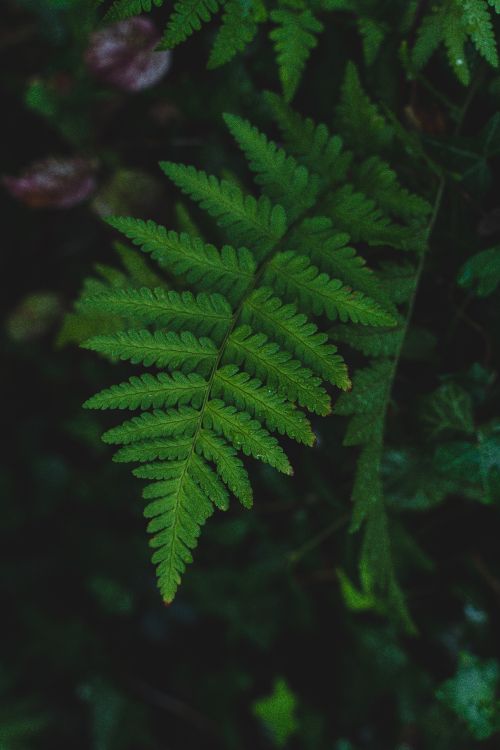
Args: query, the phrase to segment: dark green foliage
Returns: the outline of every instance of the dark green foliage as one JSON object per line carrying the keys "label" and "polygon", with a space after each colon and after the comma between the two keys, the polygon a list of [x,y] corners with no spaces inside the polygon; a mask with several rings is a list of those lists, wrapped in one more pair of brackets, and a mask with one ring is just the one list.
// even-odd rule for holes
{"label": "dark green foliage", "polygon": [[[499,2],[368,0],[228,0],[221,2],[10,0],[0,34],[1,82],[5,108],[2,171],[13,177],[40,158],[64,155],[88,161],[94,191],[75,207],[42,207],[55,196],[29,176],[17,197],[8,178],[0,192],[4,233],[2,327],[5,443],[1,471],[0,545],[3,555],[0,678],[0,745],[3,750],[73,749],[78,750],[271,750],[497,750],[500,734],[498,633],[500,458],[498,211],[499,81],[496,65]],[[129,93],[89,70],[86,53],[93,31],[112,33],[138,13],[176,44],[169,72],[152,87]],[[154,583],[141,516],[145,512],[163,596],[174,601],[164,608]],[[128,68],[127,54],[114,65]]]}

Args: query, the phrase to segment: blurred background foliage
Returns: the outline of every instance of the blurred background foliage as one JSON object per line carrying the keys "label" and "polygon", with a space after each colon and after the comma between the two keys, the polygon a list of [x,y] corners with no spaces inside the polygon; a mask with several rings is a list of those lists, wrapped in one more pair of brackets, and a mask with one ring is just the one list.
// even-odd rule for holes
{"label": "blurred background foliage", "polygon": [[[0,518],[2,629],[0,656],[0,750],[72,749],[115,750],[239,749],[285,747],[294,750],[467,750],[499,747],[500,561],[498,556],[500,483],[500,426],[498,372],[500,217],[498,173],[500,76],[474,57],[471,73],[475,95],[459,139],[451,133],[465,94],[442,53],[411,84],[391,61],[400,41],[392,35],[367,67],[355,18],[335,14],[312,55],[296,108],[329,123],[347,59],[358,62],[373,97],[387,105],[412,133],[418,180],[425,185],[429,167],[447,171],[450,184],[437,225],[390,412],[384,469],[396,566],[418,634],[403,634],[358,584],[359,539],[347,532],[355,451],[341,447],[342,426],[334,418],[317,423],[318,448],[293,455],[297,469],[292,481],[254,464],[257,505],[251,513],[234,509],[209,524],[177,600],[168,609],[161,604],[150,565],[138,486],[120,466],[113,465],[99,439],[102,421],[79,408],[87,396],[117,379],[113,368],[78,351],[72,343],[86,336],[86,323],[72,313],[72,302],[89,274],[120,286],[125,274],[141,286],[155,274],[130,248],[113,244],[113,233],[100,219],[111,213],[129,214],[182,227],[200,218],[188,216],[176,193],[159,176],[159,159],[198,164],[209,171],[245,174],[222,126],[220,112],[231,111],[270,124],[259,91],[280,87],[272,50],[260,36],[225,68],[207,72],[205,65],[215,32],[210,25],[156,66],[141,88],[130,90],[130,78],[97,68],[89,56],[100,11],[90,0],[7,0],[0,35],[0,75],[4,128],[1,142],[3,250],[2,322],[4,417]],[[171,10],[159,8],[142,32],[151,50]],[[380,20],[391,28],[392,2],[380,3]],[[125,47],[118,72],[135,63]]]}

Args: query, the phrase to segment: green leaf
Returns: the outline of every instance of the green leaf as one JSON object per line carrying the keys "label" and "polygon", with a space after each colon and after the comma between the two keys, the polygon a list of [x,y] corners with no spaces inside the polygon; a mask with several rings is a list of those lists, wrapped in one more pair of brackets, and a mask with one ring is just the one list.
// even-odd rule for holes
{"label": "green leaf", "polygon": [[139,15],[144,12],[150,12],[153,7],[161,7],[165,0],[115,0],[104,16],[104,21],[116,21]]}
{"label": "green leaf", "polygon": [[84,403],[84,408],[105,409],[115,408],[124,409],[140,409],[156,408],[181,404],[191,404],[195,406],[200,406],[208,383],[200,376],[195,373],[185,375],[180,372],[173,372],[171,376],[162,372],[155,376],[146,373],[138,377],[133,375],[127,382],[112,386],[98,393]]}
{"label": "green leaf", "polygon": [[464,263],[459,272],[457,279],[459,285],[472,290],[476,296],[483,297],[491,295],[497,288],[500,283],[500,245],[497,245],[474,255]]}
{"label": "green leaf", "polygon": [[174,11],[170,18],[163,38],[158,49],[171,49],[175,47],[201,28],[202,24],[209,21],[214,13],[219,9],[219,4],[218,0],[178,0],[174,6]]}
{"label": "green leaf", "polygon": [[467,652],[460,652],[457,669],[454,676],[442,684],[436,693],[437,698],[456,714],[459,720],[465,724],[474,738],[478,740],[483,740],[487,739],[500,729],[500,713],[497,695],[500,674],[500,668],[498,662],[493,659],[481,659]]}
{"label": "green leaf", "polygon": [[168,327],[176,331],[188,327],[196,333],[213,336],[218,341],[228,329],[231,319],[231,307],[222,295],[201,293],[196,296],[187,291],[180,293],[159,288],[150,289],[146,288],[136,289],[126,288],[103,290],[96,294],[84,295],[78,305],[79,311],[117,316],[136,321],[141,324],[155,324]]}
{"label": "green leaf", "polygon": [[284,452],[276,440],[260,424],[257,420],[252,419],[248,413],[239,411],[234,407],[226,405],[219,399],[213,399],[207,404],[203,426],[226,438],[237,450],[241,450],[246,456],[252,456],[269,464],[283,473],[290,474],[294,473]]}
{"label": "green leaf", "polygon": [[377,303],[359,292],[352,292],[350,288],[342,285],[341,281],[329,277],[326,273],[322,273],[304,256],[299,256],[292,252],[277,254],[269,265],[266,277],[267,283],[273,284],[279,293],[283,292],[295,299],[299,299],[305,307],[311,309],[318,315],[324,314],[331,320],[339,319],[344,322],[348,320],[366,325],[375,325],[390,326],[396,323],[395,319]]}
{"label": "green leaf", "polygon": [[190,370],[215,360],[217,352],[216,347],[210,339],[203,337],[199,339],[186,330],[180,333],[156,331],[152,333],[147,330],[131,330],[104,336],[96,336],[84,343],[82,347],[94,351],[104,353],[123,360],[129,360],[135,364],[141,363],[145,366],[156,366],[162,368]]}
{"label": "green leaf", "polygon": [[317,179],[309,175],[307,170],[304,166],[300,166],[293,157],[289,156],[247,121],[233,115],[225,114],[224,119],[233,136],[244,152],[251,170],[256,173],[256,180],[270,200],[283,206],[286,210],[289,221],[293,220],[299,215],[311,207],[315,201],[319,185]]}
{"label": "green leaf", "polygon": [[222,18],[222,23],[213,45],[208,62],[208,68],[212,69],[220,66],[230,61],[237,53],[242,51],[253,39],[257,31],[257,26],[253,9],[246,10],[239,0],[227,0],[224,5],[224,12]]}
{"label": "green leaf", "polygon": [[422,419],[429,427],[434,436],[447,431],[453,431],[467,433],[472,433],[474,429],[473,407],[472,400],[468,393],[458,385],[450,382],[444,384],[425,400],[425,408],[422,414]]}
{"label": "green leaf", "polygon": [[291,101],[298,87],[304,67],[312,49],[317,45],[317,35],[323,31],[323,24],[308,10],[297,12],[291,9],[272,10],[270,16],[272,21],[277,25],[270,33],[270,37],[274,43],[278,61],[280,78],[282,85],[285,101]]}
{"label": "green leaf", "polygon": [[236,245],[246,245],[255,249],[259,257],[276,245],[286,231],[286,216],[283,208],[279,205],[273,206],[267,197],[263,196],[256,200],[252,196],[244,194],[238,186],[225,180],[220,181],[215,177],[187,166],[163,162],[159,164],[170,179],[185,193],[199,203],[201,207],[216,219],[218,224],[223,228]]}
{"label": "green leaf", "polygon": [[177,275],[182,275],[199,289],[209,289],[237,299],[252,281],[255,269],[255,264],[252,254],[246,248],[239,248],[237,252],[233,247],[226,245],[220,251],[210,244],[205,244],[199,237],[191,237],[184,233],[169,232],[162,226],[156,224],[152,221],[145,221],[129,218],[111,217],[106,220],[112,226],[121,232],[153,257],[162,268],[167,268]]}
{"label": "green leaf", "polygon": [[276,746],[279,747],[284,747],[292,735],[298,730],[299,726],[296,716],[297,700],[295,696],[292,692],[283,678],[278,678],[275,682],[273,692],[268,696],[256,701],[253,705],[253,712],[255,716],[259,718],[270,733]]}
{"label": "green leaf", "polygon": [[342,87],[340,104],[337,109],[337,117],[341,134],[349,145],[353,147],[358,154],[365,154],[376,153],[383,150],[390,142],[392,138],[392,131],[376,106],[369,99],[362,87],[357,69],[353,63],[348,63]]}

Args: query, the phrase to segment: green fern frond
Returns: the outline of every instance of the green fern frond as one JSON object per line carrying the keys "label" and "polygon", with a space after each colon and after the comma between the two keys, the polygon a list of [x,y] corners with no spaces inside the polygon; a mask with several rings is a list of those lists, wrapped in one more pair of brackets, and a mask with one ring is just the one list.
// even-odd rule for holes
{"label": "green fern frond", "polygon": [[[498,67],[498,50],[487,0],[441,0],[439,4],[435,4],[423,20],[419,28],[416,41],[412,51],[411,62],[415,71],[421,70],[442,42],[445,46],[450,64],[459,80],[465,85],[470,84],[470,71],[466,50],[466,43],[469,39],[483,58],[494,67]],[[497,12],[497,3],[489,2]]]}
{"label": "green fern frond", "polygon": [[227,356],[239,365],[243,365],[251,374],[256,376],[260,379],[267,379],[269,385],[284,395],[292,402],[298,401],[299,405],[311,411],[323,416],[329,413],[331,409],[330,399],[327,393],[321,385],[321,380],[316,377],[287,351],[281,349],[275,342],[269,341],[268,337],[260,333],[254,334],[249,326],[243,325],[236,329],[231,335],[227,342]]}
{"label": "green fern frond", "polygon": [[376,156],[372,156],[363,161],[355,171],[355,182],[363,192],[374,199],[379,207],[388,214],[407,221],[425,218],[431,213],[431,205],[418,195],[411,193],[399,184],[396,174],[385,161]]}
{"label": "green fern frond", "polygon": [[257,259],[277,244],[286,230],[286,216],[283,207],[279,205],[273,206],[267,197],[263,196],[256,200],[253,196],[244,194],[238,186],[225,180],[220,181],[215,177],[187,166],[161,161],[160,166],[167,176],[186,194],[199,203],[201,208],[208,212],[226,232],[236,246],[247,246],[255,250]]}
{"label": "green fern frond", "polygon": [[237,299],[252,280],[255,269],[255,264],[252,254],[244,248],[235,249],[227,244],[220,251],[210,244],[206,244],[197,237],[190,237],[187,233],[178,234],[150,221],[127,218],[112,217],[107,219],[108,223],[122,233],[154,258],[162,268],[168,269],[176,275],[182,275],[199,289],[210,289],[225,295],[230,299]]}
{"label": "green fern frond", "polygon": [[315,175],[311,176],[305,167],[298,164],[293,157],[289,156],[247,121],[233,115],[225,114],[224,119],[230,131],[247,158],[250,169],[256,174],[256,182],[271,201],[284,207],[287,213],[289,220],[293,221],[296,217],[309,209],[314,203],[317,195],[319,184],[318,179]]}
{"label": "green fern frond", "polygon": [[[310,424],[302,409],[324,416],[332,410],[324,380],[346,391],[351,385],[344,360],[326,332],[321,332],[309,317],[314,314],[344,323],[333,328],[332,338],[367,352],[387,352],[392,327],[399,322],[394,303],[383,287],[386,272],[373,273],[350,245],[343,229],[373,245],[382,242],[402,247],[409,227],[393,224],[375,202],[349,185],[332,185],[323,166],[324,159],[337,170],[337,181],[349,170],[392,197],[395,218],[415,217],[424,207],[399,187],[392,172],[379,164],[359,167],[324,126],[297,119],[279,106],[296,152],[294,156],[277,147],[248,122],[230,115],[225,119],[249,161],[265,194],[255,199],[231,180],[220,180],[188,166],[162,162],[162,169],[183,192],[195,200],[217,223],[230,244],[219,250],[191,234],[171,232],[152,222],[116,217],[109,222],[190,290],[181,292],[162,288],[123,288],[102,284],[85,289],[80,309],[123,322],[120,331],[94,336],[83,346],[112,358],[167,370],[154,374],[144,373],[104,390],[86,401],[86,408],[141,409],[143,413],[107,431],[103,440],[120,446],[113,460],[142,464],[133,470],[137,477],[152,481],[144,490],[160,589],[166,601],[172,600],[203,524],[215,508],[227,509],[230,492],[248,508],[253,502],[248,473],[239,455],[255,458],[287,474],[293,472],[278,435],[312,446],[314,439]],[[362,445],[364,463],[375,471],[373,482],[379,482],[380,452],[385,400],[363,385],[371,370],[357,374],[352,393],[341,395],[335,411],[352,415],[346,441]],[[359,525],[371,509],[370,492],[359,479],[355,488],[354,525]],[[307,153],[306,138],[311,138],[311,155]],[[366,337],[359,332],[366,325]]]}
{"label": "green fern frond", "polygon": [[158,459],[164,461],[185,459],[189,454],[192,448],[193,441],[191,436],[187,437],[161,438],[124,446],[114,454],[113,460],[120,463],[125,462],[145,462],[154,461]]}
{"label": "green fern frond", "polygon": [[485,0],[462,0],[464,21],[467,31],[477,50],[484,58],[488,62],[494,67],[498,67],[498,54],[495,37],[490,14]]}
{"label": "green fern frond", "polygon": [[131,330],[108,335],[97,336],[82,344],[83,348],[102,353],[123,360],[128,360],[135,364],[173,369],[205,366],[216,358],[217,350],[213,342],[206,337],[198,338],[188,331],[175,332],[151,331],[144,330]]}
{"label": "green fern frond", "polygon": [[112,386],[100,392],[85,402],[83,406],[87,408],[100,409],[141,409],[158,408],[168,406],[190,404],[196,407],[201,406],[207,384],[203,377],[195,373],[184,374],[180,372],[174,372],[170,375],[163,373],[153,375],[146,373],[140,376],[133,376],[126,382]]}
{"label": "green fern frond", "polygon": [[339,279],[349,286],[365,294],[379,303],[388,311],[392,312],[392,307],[390,299],[384,292],[378,276],[366,265],[366,261],[356,253],[355,249],[347,244],[349,240],[349,235],[335,230],[331,218],[318,216],[303,221],[291,237],[290,248],[298,252],[304,247],[308,247],[311,260],[335,279]]}
{"label": "green fern frond", "polygon": [[416,634],[416,628],[407,610],[403,595],[396,579],[388,517],[383,503],[376,503],[368,516],[359,565],[361,579],[365,593],[370,595],[383,603],[383,610],[390,612],[409,634]]}
{"label": "green fern frond", "polygon": [[385,119],[380,113],[377,107],[368,97],[362,87],[357,69],[353,63],[348,63],[341,91],[341,96],[337,111],[338,126],[347,144],[354,149],[356,153],[360,155],[383,151],[388,145],[392,138],[392,132]]}
{"label": "green fern frond", "polygon": [[331,320],[349,321],[366,325],[381,325],[390,326],[395,324],[396,320],[377,303],[359,292],[353,292],[350,288],[343,286],[341,281],[330,278],[327,274],[319,272],[318,268],[311,264],[306,256],[299,256],[292,252],[276,254],[269,266],[266,280],[273,284],[279,293],[285,292],[294,299],[299,299],[304,306],[312,310],[318,315],[324,314]]}
{"label": "green fern frond", "polygon": [[174,10],[169,21],[163,38],[159,46],[160,49],[171,49],[175,47],[201,28],[202,24],[209,21],[214,13],[218,12],[220,5],[219,0],[179,0],[175,3]]}
{"label": "green fern frond", "polygon": [[352,154],[343,150],[343,140],[338,136],[332,136],[325,124],[316,125],[310,118],[303,118],[291,109],[289,105],[280,97],[268,91],[265,98],[271,109],[283,136],[286,149],[310,170],[326,179],[331,187],[346,179],[347,172],[352,159]]}
{"label": "green fern frond", "polygon": [[310,10],[296,11],[287,8],[272,11],[270,15],[271,19],[277,26],[270,33],[270,37],[274,43],[278,62],[280,78],[282,85],[285,101],[291,101],[298,87],[304,67],[312,49],[317,45],[317,35],[323,31],[323,25],[313,14]]}
{"label": "green fern frond", "polygon": [[329,330],[330,337],[336,342],[341,343],[345,343],[369,357],[389,357],[394,356],[397,352],[401,343],[402,331],[401,325],[388,329],[383,329],[368,327],[359,327],[355,329],[349,326],[343,325],[337,325]]}
{"label": "green fern frond", "polygon": [[230,498],[228,490],[217,474],[210,469],[210,467],[203,458],[194,453],[191,460],[191,475],[195,481],[200,487],[207,498],[209,498],[219,510],[226,510],[229,508]]}
{"label": "green fern frond", "polygon": [[152,412],[146,412],[125,422],[120,425],[105,432],[102,438],[104,442],[111,444],[129,444],[155,438],[172,437],[191,434],[195,428],[199,412],[190,407],[180,405],[178,409],[170,409],[166,411],[156,410]]}
{"label": "green fern frond", "polygon": [[218,472],[227,486],[244,507],[249,508],[253,506],[253,492],[244,465],[238,457],[236,449],[219,436],[209,429],[203,428],[199,434],[199,450],[205,458],[215,464]]}
{"label": "green fern frond", "polygon": [[[294,155],[313,172],[323,177],[322,188],[328,187],[333,190],[323,200],[333,215],[336,228],[346,230],[355,241],[363,240],[373,244],[389,244],[395,247],[407,249],[417,249],[420,244],[420,238],[414,229],[394,224],[390,217],[395,217],[404,222],[425,216],[429,210],[427,203],[403,188],[388,165],[377,157],[372,157],[352,168],[352,154],[342,150],[342,140],[337,136],[332,136],[325,125],[316,126],[312,121],[300,118],[278,97],[268,94],[267,98],[287,144]],[[384,119],[363,91],[356,69],[352,65],[348,65],[343,88],[342,101],[338,110],[340,127],[359,151],[357,132],[363,145],[360,153],[367,154],[376,149],[382,140],[387,146],[392,136],[392,132]],[[351,166],[356,185],[349,184],[336,187],[345,177]],[[350,106],[352,97],[355,101],[355,107]]]}
{"label": "green fern frond", "polygon": [[96,294],[85,294],[79,304],[78,309],[85,312],[116,316],[135,321],[141,324],[156,324],[160,326],[169,326],[172,330],[177,331],[187,327],[195,333],[211,337],[215,340],[219,340],[227,330],[231,322],[232,310],[227,300],[219,294],[200,293],[195,295],[187,291],[181,293],[160,288],[151,289],[145,288],[138,289],[126,288],[124,289],[105,289]]}
{"label": "green fern frond", "polygon": [[427,14],[423,19],[418,29],[417,36],[412,52],[412,63],[417,70],[421,69],[426,65],[430,58],[438,48],[443,38],[442,28],[445,17],[445,5],[435,5],[432,12]]}
{"label": "green fern frond", "polygon": [[373,506],[383,502],[381,478],[381,466],[385,411],[388,395],[388,383],[392,378],[392,363],[388,360],[379,360],[357,372],[353,379],[353,388],[350,393],[342,394],[335,406],[334,413],[351,417],[343,443],[350,446],[361,445],[352,497],[354,505],[351,527],[353,531],[358,530]]}
{"label": "green fern frond", "polygon": [[421,246],[421,238],[413,229],[393,223],[389,217],[382,211],[378,207],[374,201],[363,193],[356,190],[352,184],[348,184],[331,194],[328,207],[338,228],[348,232],[354,241],[362,240],[371,245],[388,245],[395,248],[407,250],[415,250]]}
{"label": "green fern frond", "polygon": [[360,413],[364,415],[375,413],[380,410],[384,402],[385,394],[385,384],[387,377],[391,370],[391,363],[387,360],[383,360],[360,370],[355,375],[353,381],[353,389],[348,393],[342,394],[337,401],[334,409],[335,413],[343,415],[352,415]]}
{"label": "green fern frond", "polygon": [[283,346],[293,353],[295,357],[323,379],[344,390],[348,389],[350,385],[346,364],[338,354],[336,347],[329,343],[327,334],[318,331],[317,326],[308,320],[305,315],[297,313],[297,308],[291,304],[285,304],[275,296],[270,288],[262,287],[254,292],[246,301],[242,311],[242,318],[245,323],[254,323],[267,334],[272,336]]}
{"label": "green fern frond", "polygon": [[165,0],[115,0],[104,16],[104,21],[118,21],[139,15],[144,12],[150,12],[153,7],[161,7]]}
{"label": "green fern frond", "polygon": [[260,381],[241,371],[234,365],[227,365],[217,371],[214,381],[214,392],[216,396],[221,395],[225,401],[235,405],[242,411],[247,412],[266,424],[269,429],[290,437],[306,445],[312,445],[315,440],[309,423],[303,413],[294,408],[291,403],[271,389],[265,387]]}
{"label": "green fern frond", "polygon": [[339,129],[347,144],[359,155],[375,152],[383,152],[392,140],[392,130],[376,106],[366,94],[361,84],[356,66],[348,62],[341,91],[340,101],[337,110],[337,120]]}
{"label": "green fern frond", "polygon": [[[150,543],[156,550],[151,558],[156,566],[160,591],[166,601],[172,601],[187,563],[192,561],[191,550],[196,546],[202,525],[213,512],[213,504],[196,478],[196,473],[190,468],[193,462],[187,457],[178,472],[177,477],[173,480],[168,492],[162,497],[146,506],[144,514],[150,520],[147,529],[152,535]],[[211,471],[207,465],[204,470],[207,474]]]}
{"label": "green fern frond", "polygon": [[364,16],[358,18],[357,23],[358,29],[362,39],[364,60],[367,66],[371,66],[375,61],[381,46],[386,38],[388,31],[387,27],[383,24],[371,18]]}
{"label": "green fern frond", "polygon": [[291,466],[283,450],[275,438],[271,436],[267,430],[261,426],[259,422],[251,417],[248,413],[239,411],[233,405],[226,405],[221,399],[215,399],[208,402],[205,412],[204,426],[227,439],[237,450],[241,450],[244,454],[265,462],[282,472],[288,474],[293,474]]}
{"label": "green fern frond", "polygon": [[257,31],[257,25],[253,8],[245,9],[239,0],[227,0],[224,6],[221,26],[215,39],[208,62],[208,68],[212,69],[220,66],[230,61],[237,53],[242,51],[253,39]]}

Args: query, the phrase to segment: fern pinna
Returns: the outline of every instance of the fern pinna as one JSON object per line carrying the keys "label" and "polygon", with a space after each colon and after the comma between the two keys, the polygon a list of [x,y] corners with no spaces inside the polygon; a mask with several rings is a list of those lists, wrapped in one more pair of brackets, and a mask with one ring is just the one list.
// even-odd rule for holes
{"label": "fern pinna", "polygon": [[[173,598],[202,526],[215,508],[226,510],[231,492],[246,507],[252,506],[252,490],[241,454],[264,462],[287,475],[293,472],[286,453],[274,433],[311,447],[315,437],[305,412],[323,416],[331,412],[329,385],[346,392],[351,386],[345,362],[326,332],[310,318],[336,322],[352,344],[361,330],[390,330],[398,323],[397,309],[376,272],[370,270],[349,243],[349,236],[367,243],[405,249],[421,247],[420,223],[428,204],[402,189],[387,164],[365,157],[359,162],[326,127],[298,117],[278,96],[269,95],[267,100],[281,128],[287,151],[277,146],[243,118],[227,114],[224,121],[244,153],[262,193],[257,199],[234,183],[176,163],[161,163],[161,168],[171,180],[213,218],[231,243],[218,248],[189,233],[169,231],[151,221],[112,217],[108,222],[151,256],[170,277],[179,277],[186,289],[115,287],[85,294],[79,310],[129,321],[132,327],[91,338],[83,346],[108,356],[159,370],[156,374],[145,373],[100,392],[85,403],[88,408],[140,409],[145,412],[104,433],[104,442],[120,445],[114,460],[141,464],[132,473],[151,482],[143,492],[161,593],[168,603]],[[359,83],[354,68],[349,69],[346,85],[354,90]],[[358,188],[365,181],[369,195]]]}

